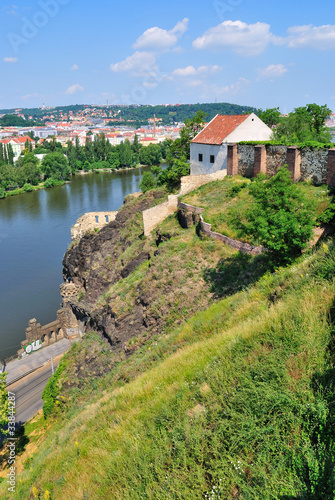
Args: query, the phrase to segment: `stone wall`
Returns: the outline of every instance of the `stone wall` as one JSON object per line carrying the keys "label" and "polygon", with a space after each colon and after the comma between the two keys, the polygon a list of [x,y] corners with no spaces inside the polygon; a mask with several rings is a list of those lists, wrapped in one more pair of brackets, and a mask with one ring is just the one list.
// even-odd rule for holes
{"label": "stone wall", "polygon": [[150,236],[151,231],[160,223],[164,221],[170,214],[174,213],[177,209],[178,201],[178,197],[175,195],[168,195],[168,201],[144,211],[143,212],[144,236]]}
{"label": "stone wall", "polygon": [[116,210],[112,212],[95,212],[87,213],[83,215],[78,219],[76,223],[71,229],[71,239],[74,240],[82,237],[86,232],[92,231],[96,229],[100,229],[110,222],[115,220],[117,214]]}
{"label": "stone wall", "polygon": [[179,194],[180,196],[188,193],[201,186],[213,181],[218,180],[222,180],[227,174],[227,170],[225,169],[209,174],[195,175],[189,176],[185,176],[181,178],[181,188]]}
{"label": "stone wall", "polygon": [[280,167],[284,165],[287,161],[287,147],[285,146],[268,145],[266,148],[267,154],[267,158],[266,167],[267,175],[274,176],[277,172]]}
{"label": "stone wall", "polygon": [[191,205],[178,201],[178,208],[181,210],[187,211],[193,214],[198,214],[200,218],[200,228],[203,233],[208,236],[230,246],[230,247],[243,253],[246,253],[252,255],[257,255],[262,253],[265,249],[261,246],[257,247],[250,245],[246,243],[235,240],[219,233],[213,232],[211,229],[211,224],[205,222],[201,214],[203,208],[198,207]]}
{"label": "stone wall", "polygon": [[[295,146],[273,145],[259,146],[238,144],[232,144],[228,146],[228,171],[230,175],[234,175],[238,174],[250,178],[254,177],[261,171],[270,176],[274,176],[280,167],[287,164],[294,180],[310,180],[316,184],[326,184],[331,186],[335,186],[335,174],[332,161],[333,149],[320,149],[304,148],[300,150]],[[233,163],[238,166],[233,167]],[[230,157],[232,165],[230,166]]]}
{"label": "stone wall", "polygon": [[243,176],[249,178],[253,177],[254,167],[254,146],[242,145],[238,144],[237,150],[238,158],[238,174]]}
{"label": "stone wall", "polygon": [[328,150],[321,149],[317,150],[313,150],[309,148],[303,148],[301,151],[301,175],[304,180],[310,179],[312,181],[317,184],[327,184],[327,172],[328,154]]}

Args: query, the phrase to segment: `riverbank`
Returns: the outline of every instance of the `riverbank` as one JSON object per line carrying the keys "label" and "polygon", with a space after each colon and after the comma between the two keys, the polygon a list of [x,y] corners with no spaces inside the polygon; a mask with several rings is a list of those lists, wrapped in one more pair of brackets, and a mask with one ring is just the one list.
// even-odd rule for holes
{"label": "riverbank", "polygon": [[90,212],[118,211],[123,204],[124,198],[129,194],[138,191],[143,172],[151,168],[144,169],[138,168],[127,171],[121,170],[117,172],[102,171],[92,175],[74,175],[71,181],[56,189],[40,189],[25,195],[7,197],[6,202],[0,203],[0,239],[2,262],[0,301],[2,308],[2,320],[0,326],[0,359],[3,360],[15,355],[25,337],[25,332],[30,318],[35,318],[42,324],[46,324],[55,319],[55,312],[59,309],[61,298],[59,292],[59,286],[62,281],[62,262],[63,256],[71,241],[71,228],[83,214]]}
{"label": "riverbank", "polygon": [[[28,184],[29,188],[26,187],[18,188],[8,191],[4,191],[4,196],[1,196],[0,192],[0,199],[4,199],[21,194],[38,191],[42,189],[50,189],[54,187],[64,186],[63,185],[72,181],[72,179],[68,180],[54,180],[54,185],[44,185],[48,180],[42,182],[35,186]],[[127,171],[136,170],[142,168],[151,167],[148,165],[139,164],[134,167],[117,168],[113,168],[93,169],[87,171],[83,170],[79,170],[70,176],[72,177],[78,175],[85,175],[95,173],[102,173],[100,172],[109,173],[117,173]],[[165,164],[164,160],[161,164]]]}

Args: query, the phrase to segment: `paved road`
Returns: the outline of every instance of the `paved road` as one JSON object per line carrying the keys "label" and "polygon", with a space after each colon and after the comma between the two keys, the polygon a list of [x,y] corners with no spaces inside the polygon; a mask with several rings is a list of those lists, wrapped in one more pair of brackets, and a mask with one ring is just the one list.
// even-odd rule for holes
{"label": "paved road", "polygon": [[79,340],[78,338],[72,341],[68,339],[63,339],[49,346],[43,348],[22,359],[17,359],[8,363],[5,368],[8,374],[6,380],[8,385],[9,384],[23,376],[41,367],[50,360],[51,357],[54,357],[65,352],[70,349],[72,342]]}
{"label": "paved road", "polygon": [[[7,386],[7,391],[15,393],[16,413],[15,418],[17,427],[23,424],[33,417],[43,406],[42,393],[48,381],[52,374],[51,369],[51,361],[44,366],[36,370],[32,373]],[[62,354],[54,358],[54,368],[56,369],[61,359]]]}

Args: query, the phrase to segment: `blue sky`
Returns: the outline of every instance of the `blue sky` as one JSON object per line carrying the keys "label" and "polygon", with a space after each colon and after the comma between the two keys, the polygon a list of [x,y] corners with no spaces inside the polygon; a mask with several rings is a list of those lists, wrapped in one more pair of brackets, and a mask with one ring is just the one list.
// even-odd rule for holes
{"label": "blue sky", "polygon": [[0,7],[0,108],[53,106],[80,103],[109,104],[136,104],[228,102],[265,108],[279,106],[283,113],[312,102],[325,104],[335,111],[334,57],[335,49],[335,25],[333,0],[314,1],[262,0],[170,0],[166,2],[153,1],[75,0],[3,0]]}

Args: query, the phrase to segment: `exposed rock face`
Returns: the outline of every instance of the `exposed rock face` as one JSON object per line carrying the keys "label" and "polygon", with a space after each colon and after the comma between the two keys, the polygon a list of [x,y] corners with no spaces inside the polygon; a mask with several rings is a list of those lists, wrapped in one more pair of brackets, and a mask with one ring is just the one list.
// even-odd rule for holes
{"label": "exposed rock face", "polygon": [[[136,220],[136,216],[149,207],[161,196],[160,192],[153,192],[152,196],[139,199],[137,203],[131,202],[125,203],[121,211],[117,214],[116,218],[97,233],[85,235],[74,248],[70,248],[66,253],[63,260],[63,274],[64,280],[73,282],[83,288],[85,292],[84,304],[93,305],[106,288],[111,284],[128,275],[138,265],[150,256],[141,252],[133,259],[133,263],[120,260],[121,256],[136,238],[140,238],[143,233],[143,226]],[[133,223],[133,233],[127,237],[127,225],[131,219]]]}
{"label": "exposed rock face", "polygon": [[[67,251],[63,260],[63,276],[65,281],[72,283],[79,292],[76,296],[67,298],[62,304],[73,320],[78,322],[85,331],[96,331],[103,335],[115,348],[122,348],[127,340],[133,336],[135,330],[142,332],[145,328],[143,305],[139,303],[134,312],[122,315],[117,318],[111,307],[102,308],[97,302],[100,296],[106,292],[111,285],[128,276],[141,264],[150,259],[150,254],[144,250],[141,241],[143,234],[143,226],[141,222],[142,211],[155,204],[158,199],[162,197],[162,192],[156,190],[148,195],[136,199],[129,197],[115,219],[95,234],[87,234],[80,240],[78,244]],[[125,252],[135,241],[139,242],[138,253],[125,259]]]}
{"label": "exposed rock face", "polygon": [[194,212],[193,213],[188,210],[184,208],[179,208],[178,213],[178,219],[180,224],[182,228],[188,228],[194,225],[197,225],[200,221],[200,216],[198,213]]}

